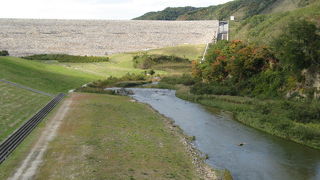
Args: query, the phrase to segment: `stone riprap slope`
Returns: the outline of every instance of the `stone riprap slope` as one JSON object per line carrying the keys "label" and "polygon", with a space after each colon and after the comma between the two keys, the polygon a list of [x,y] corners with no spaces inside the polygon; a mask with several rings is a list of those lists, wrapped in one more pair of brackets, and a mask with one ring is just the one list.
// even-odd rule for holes
{"label": "stone riprap slope", "polygon": [[218,27],[218,21],[122,21],[100,20],[42,20],[20,19],[0,19],[0,49],[8,50],[11,55],[16,56],[20,56],[45,53],[63,53],[77,55],[92,55],[101,56],[114,53],[136,51],[140,50],[170,46],[174,46],[182,44],[204,44],[211,41]]}

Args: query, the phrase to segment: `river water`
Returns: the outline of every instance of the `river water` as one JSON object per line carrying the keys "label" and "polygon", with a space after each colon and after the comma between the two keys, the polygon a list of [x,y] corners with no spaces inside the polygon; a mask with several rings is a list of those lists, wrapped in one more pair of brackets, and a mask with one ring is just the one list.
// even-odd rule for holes
{"label": "river water", "polygon": [[[179,125],[187,135],[196,137],[195,145],[201,151],[209,155],[208,164],[215,168],[230,170],[235,180],[320,180],[320,151],[309,148],[305,146],[281,139],[246,126],[225,115],[214,114],[208,111],[200,105],[177,98],[174,90],[132,88],[127,88],[134,92],[133,98],[140,102],[148,104],[165,116],[174,120],[175,124]],[[245,144],[239,147],[240,142]]]}

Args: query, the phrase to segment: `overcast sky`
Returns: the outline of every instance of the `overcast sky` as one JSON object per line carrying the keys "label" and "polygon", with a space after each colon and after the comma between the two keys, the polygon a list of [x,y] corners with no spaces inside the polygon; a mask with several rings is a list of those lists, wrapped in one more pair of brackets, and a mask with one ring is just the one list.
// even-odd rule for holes
{"label": "overcast sky", "polygon": [[167,7],[174,7],[189,6],[202,7],[224,3],[231,0],[3,0],[1,3],[0,18],[35,18],[58,19],[131,19],[150,11],[157,11],[162,10]]}

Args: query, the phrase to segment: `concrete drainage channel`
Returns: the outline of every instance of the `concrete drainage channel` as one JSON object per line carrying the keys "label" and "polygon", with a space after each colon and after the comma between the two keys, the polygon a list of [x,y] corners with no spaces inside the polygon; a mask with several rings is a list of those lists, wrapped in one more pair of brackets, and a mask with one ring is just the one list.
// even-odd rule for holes
{"label": "concrete drainage channel", "polygon": [[52,111],[55,106],[65,97],[65,94],[61,93],[60,93],[44,107],[30,119],[17,130],[3,142],[0,146],[0,164],[5,161],[5,160],[15,149],[32,131],[48,114],[48,113]]}

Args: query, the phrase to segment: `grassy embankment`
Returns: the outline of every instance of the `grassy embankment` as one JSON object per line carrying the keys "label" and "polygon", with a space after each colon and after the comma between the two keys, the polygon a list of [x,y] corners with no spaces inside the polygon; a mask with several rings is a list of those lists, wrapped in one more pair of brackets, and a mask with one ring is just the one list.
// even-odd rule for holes
{"label": "grassy embankment", "polygon": [[206,45],[202,44],[198,45],[184,45],[173,47],[169,47],[157,49],[155,49],[147,51],[149,55],[150,54],[167,55],[171,56],[175,56],[185,58],[187,58],[191,60],[199,59],[199,57],[201,57],[204,51]]}
{"label": "grassy embankment", "polygon": [[[175,47],[170,47],[150,50],[145,52],[141,52],[118,54],[111,56],[111,63],[115,61],[115,64],[105,64],[101,65],[101,63],[89,64],[69,64],[72,68],[76,68],[85,71],[91,69],[90,71],[98,72],[104,75],[109,67],[112,73],[113,78],[108,77],[107,79],[103,80],[96,81],[88,86],[90,87],[80,88],[76,90],[79,92],[106,93],[110,93],[103,90],[107,87],[128,87],[134,85],[140,85],[151,80],[149,76],[142,75],[140,71],[147,72],[151,69],[155,69],[156,76],[161,75],[161,76],[170,75],[175,75],[190,74],[191,64],[190,60],[195,59],[199,59],[204,51],[205,45],[183,45]],[[130,74],[125,74],[120,70],[127,70],[124,72],[128,72],[127,69],[131,69]],[[138,72],[139,75],[131,74]]]}
{"label": "grassy embankment", "polygon": [[[18,83],[50,93],[67,92],[68,90],[76,88],[86,83],[100,79],[104,79],[111,76],[120,77],[128,73],[141,73],[146,70],[140,69],[133,68],[133,62],[132,58],[136,55],[143,53],[141,52],[136,52],[134,53],[129,53],[115,54],[110,56],[110,62],[82,63],[62,63],[39,61],[33,61],[12,57],[0,57],[0,78]],[[164,48],[151,50],[143,52],[149,54],[159,54],[176,56],[191,59],[189,60],[195,59],[202,55],[204,49],[204,45],[183,45],[181,46]],[[162,71],[156,71],[156,74],[165,74],[168,72]]]}
{"label": "grassy embankment", "polygon": [[[65,68],[60,66],[31,61],[13,57],[0,57],[0,79],[3,79],[11,81],[36,89],[53,94],[60,92],[68,92],[68,90],[76,88],[84,84],[103,77]],[[50,98],[45,96],[22,89],[6,84],[0,82],[0,125],[1,123],[0,141],[4,140],[5,138],[47,103],[49,102]],[[13,153],[10,158],[0,165],[0,179],[5,179],[13,173],[36,141],[46,121],[44,121],[35,130]]]}
{"label": "grassy embankment", "polygon": [[49,113],[49,114],[27,137],[13,152],[0,166],[0,179],[8,179],[16,170],[21,164],[32,148],[36,143],[39,138],[39,137],[45,128],[47,123],[48,123],[48,120],[54,116],[59,107],[63,103],[60,103],[53,111]]}
{"label": "grassy embankment", "polygon": [[73,178],[78,179],[199,179],[196,170],[196,166],[192,163],[192,159],[180,139],[182,135],[177,133],[178,129],[174,128],[169,121],[144,104],[133,102],[127,97],[96,94],[80,94],[76,93],[70,97],[74,102],[63,122],[56,138],[50,144],[44,160],[37,174],[35,179],[69,179]]}
{"label": "grassy embankment", "polygon": [[[167,48],[154,49],[142,52],[137,52],[116,54],[110,55],[110,61],[103,63],[55,63],[55,64],[63,66],[67,68],[73,69],[84,72],[99,76],[101,76],[105,78],[110,76],[119,77],[124,75],[129,72],[132,73],[142,73],[147,70],[134,68],[134,64],[132,60],[134,56],[143,54],[156,55],[162,55],[175,56],[183,58],[187,58],[190,60],[194,60],[199,58],[202,54],[206,45],[182,45],[175,47],[165,47]],[[181,72],[177,72],[172,70],[172,66],[176,63],[165,63],[152,68],[156,70],[156,74],[164,75],[169,73],[170,74],[181,74]],[[178,65],[190,67],[190,64],[186,65],[187,64],[178,64]]]}
{"label": "grassy embankment", "polygon": [[[101,77],[79,71],[72,70],[59,66],[30,61],[19,58],[11,57],[0,57],[0,79],[4,79],[46,92],[54,94],[61,92],[68,92],[68,90],[76,88],[84,84],[103,77]],[[33,115],[52,99],[51,98],[10,85],[0,82],[0,99],[1,97],[0,106],[0,142],[24,122]]]}
{"label": "grassy embankment", "polygon": [[23,122],[34,114],[46,104],[50,101],[51,97],[35,93],[27,90],[21,89],[11,85],[1,82],[0,83],[0,138],[0,142],[6,138],[10,134],[23,123]]}
{"label": "grassy embankment", "polygon": [[73,89],[91,81],[101,78],[103,77],[75,70],[71,70],[60,66],[30,61],[19,58],[11,57],[0,57],[0,78],[11,81],[49,93],[68,92],[68,90]]}
{"label": "grassy embankment", "polygon": [[151,57],[155,55],[159,55],[161,60],[161,58],[165,59],[164,55],[165,56],[172,56],[173,60],[171,61],[166,61],[152,65],[151,68],[164,71],[171,75],[181,75],[186,73],[190,73],[191,63],[192,62],[182,62],[184,61],[178,62],[174,60],[175,59],[180,58],[187,59],[190,61],[200,59],[202,55],[205,48],[205,45],[182,45],[184,46],[171,47],[159,49],[152,50],[148,51],[148,55]]}
{"label": "grassy embankment", "polygon": [[[83,84],[97,79],[101,77],[79,71],[67,69],[60,66],[25,60],[20,58],[10,57],[0,57],[0,79],[3,79],[11,81],[36,89],[53,94],[60,92],[68,92],[68,90],[79,87]],[[0,101],[0,120],[1,128],[0,141],[4,140],[6,137],[47,103],[48,103],[51,98],[9,85],[2,83],[0,85],[1,90],[0,93],[1,100]],[[35,143],[46,121],[43,121],[27,138],[10,156],[4,163],[0,165],[0,179],[5,179],[11,175],[22,161]]]}
{"label": "grassy embankment", "polygon": [[191,66],[191,61],[188,59],[175,56],[159,55],[155,55],[141,54],[143,55],[138,55],[133,58],[134,63],[134,67],[149,70],[150,73],[153,73],[153,69],[163,70],[169,72],[171,73],[169,74],[175,74],[183,72],[185,73],[189,72],[189,70]]}

